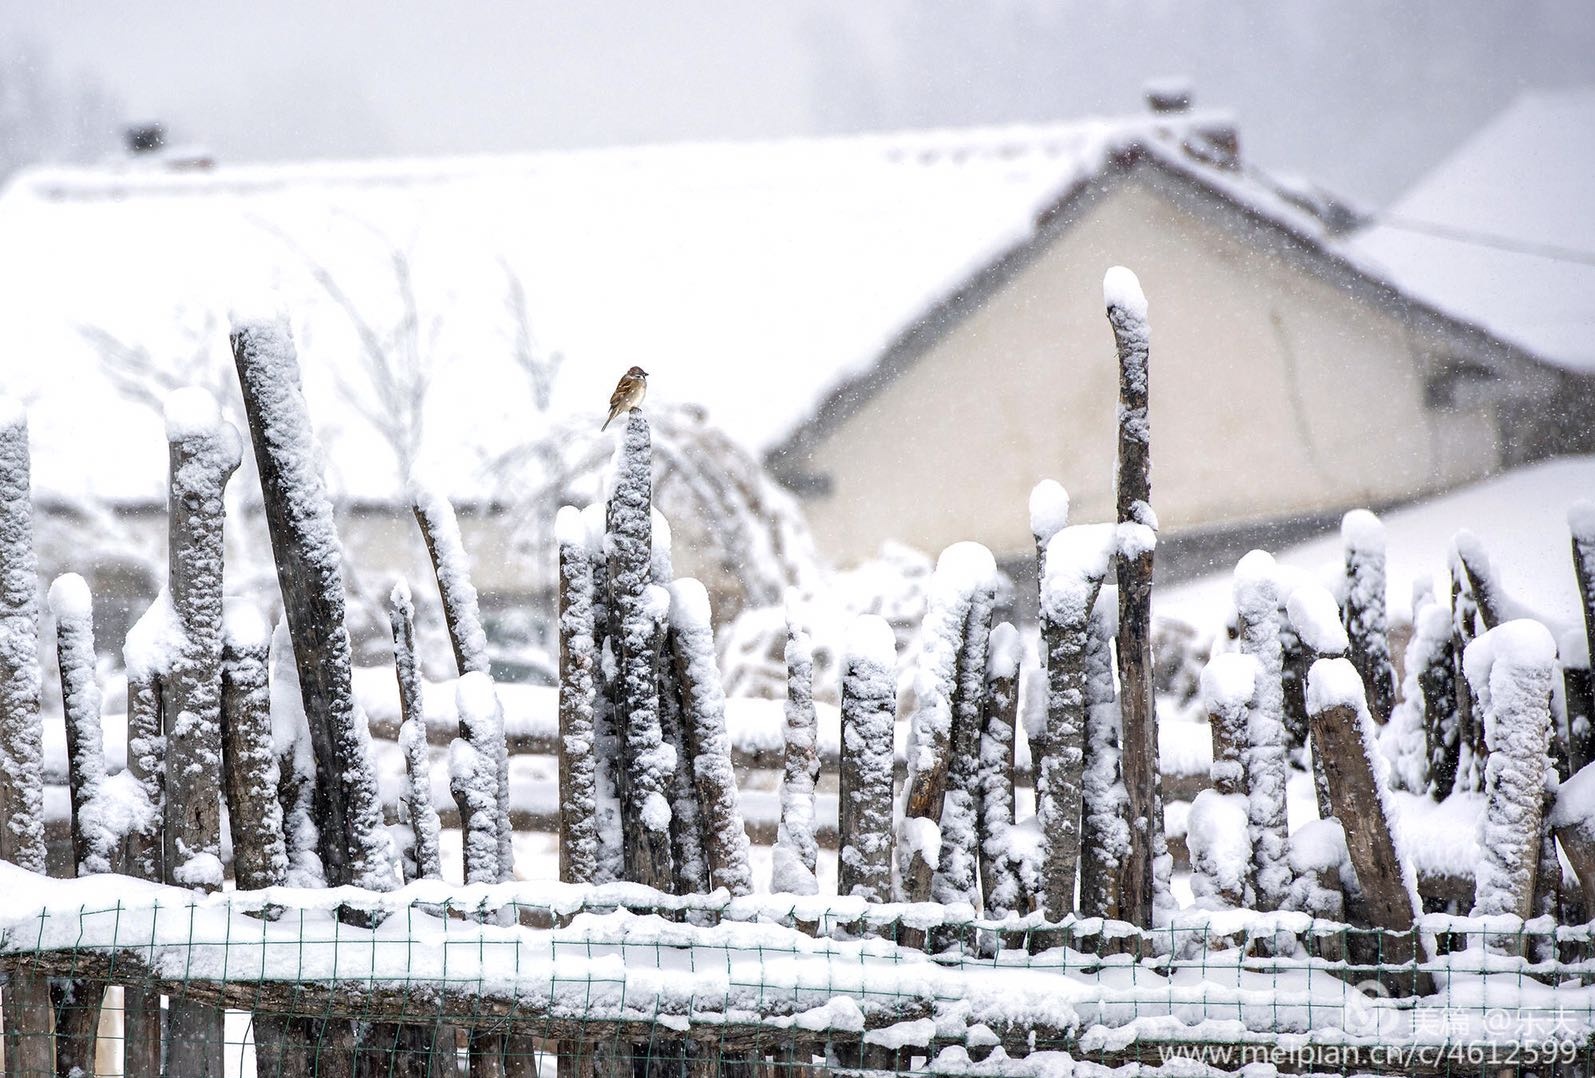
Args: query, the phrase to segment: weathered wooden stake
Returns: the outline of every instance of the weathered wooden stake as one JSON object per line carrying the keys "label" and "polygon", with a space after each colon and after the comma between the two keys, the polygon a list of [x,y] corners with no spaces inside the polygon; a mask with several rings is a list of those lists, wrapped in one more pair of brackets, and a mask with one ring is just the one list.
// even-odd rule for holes
{"label": "weathered wooden stake", "polygon": [[895,672],[896,646],[890,624],[878,616],[868,615],[858,617],[848,631],[842,662],[841,711],[841,755],[839,763],[839,834],[838,893],[843,896],[857,896],[872,902],[888,902],[892,896],[892,838],[893,744],[896,710]]}
{"label": "weathered wooden stake", "polygon": [[[164,882],[210,891],[220,890],[223,875],[220,820],[222,755],[220,720],[223,602],[223,497],[227,481],[240,464],[241,448],[237,431],[222,419],[213,398],[203,389],[191,388],[173,392],[166,406],[166,421],[170,463],[168,581],[176,648],[161,684],[165,745]],[[167,1066],[175,1073],[222,1077],[224,1050],[223,1016],[221,1010],[174,998],[167,1006]]]}
{"label": "weathered wooden stake", "polygon": [[1043,793],[1038,795],[1036,814],[1042,838],[1042,886],[1039,903],[1049,921],[1059,921],[1074,911],[1080,850],[1081,794],[1088,674],[1086,662],[1090,616],[1105,577],[1115,542],[1115,529],[1110,525],[1075,525],[1060,531],[1048,545],[1041,615],[1043,640],[1047,648],[1047,756],[1038,765]]}
{"label": "weathered wooden stake", "polygon": [[1123,738],[1122,762],[1131,824],[1131,846],[1125,869],[1121,917],[1149,929],[1160,890],[1154,863],[1162,843],[1163,819],[1158,763],[1159,745],[1152,684],[1151,599],[1157,521],[1150,502],[1149,335],[1146,298],[1135,275],[1123,267],[1113,267],[1104,277],[1104,298],[1117,349],[1120,372],[1116,499],[1117,520],[1125,533],[1116,567],[1120,609],[1117,644]]}
{"label": "weathered wooden stake", "polygon": [[[34,554],[27,421],[21,405],[0,396],[0,859],[38,873],[45,871],[41,689],[37,657],[38,639],[37,562]],[[19,972],[4,990],[4,1044],[7,1066],[24,1073],[49,1074],[53,1069],[48,985],[43,977]]]}
{"label": "weathered wooden stake", "polygon": [[981,885],[987,916],[998,918],[1025,908],[1010,850],[1011,833],[1016,821],[1014,766],[1021,648],[1018,631],[1006,621],[993,629],[989,641],[984,723],[979,752],[979,831],[981,846]]}
{"label": "weathered wooden stake", "polygon": [[352,646],[346,625],[341,547],[334,528],[331,505],[319,470],[305,402],[299,384],[298,362],[286,320],[235,322],[232,347],[261,483],[264,507],[316,766],[314,799],[322,863],[328,884],[389,890],[398,884],[369,757],[369,734],[352,692]]}
{"label": "weathered wooden stake", "polygon": [[[1363,905],[1373,925],[1396,933],[1384,938],[1383,963],[1396,966],[1420,958],[1413,930],[1418,912],[1416,894],[1408,887],[1409,873],[1396,848],[1383,790],[1370,765],[1377,748],[1360,677],[1348,659],[1322,659],[1315,662],[1309,673],[1308,703],[1314,751],[1324,760],[1335,815],[1344,829],[1348,853],[1362,891]],[[1408,993],[1422,996],[1433,992],[1429,974],[1414,970],[1410,978],[1403,974],[1398,981]]]}
{"label": "weathered wooden stake", "polygon": [[[112,872],[117,837],[97,810],[107,775],[100,718],[101,696],[96,680],[91,596],[86,582],[77,574],[64,574],[53,583],[47,596],[56,624],[57,649],[69,765],[73,875]],[[95,1071],[96,1038],[105,986],[96,982],[78,979],[56,983],[56,1070],[61,1075],[90,1075]]]}

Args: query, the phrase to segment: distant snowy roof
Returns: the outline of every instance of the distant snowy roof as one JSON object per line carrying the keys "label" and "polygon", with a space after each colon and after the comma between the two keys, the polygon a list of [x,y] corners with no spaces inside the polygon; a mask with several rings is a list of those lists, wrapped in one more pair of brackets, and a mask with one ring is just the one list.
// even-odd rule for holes
{"label": "distant snowy roof", "polygon": [[178,172],[135,166],[25,172],[0,197],[0,354],[7,391],[30,403],[36,489],[45,494],[146,502],[162,497],[166,453],[157,410],[129,404],[158,383],[200,382],[233,393],[225,335],[228,309],[257,308],[263,297],[292,312],[309,401],[334,491],[358,500],[390,501],[405,489],[392,447],[382,437],[382,399],[347,307],[357,311],[400,370],[408,364],[403,326],[431,372],[418,461],[454,498],[488,498],[497,486],[484,464],[552,420],[535,412],[530,381],[516,363],[519,308],[532,351],[564,355],[549,417],[590,416],[596,428],[617,376],[634,362],[650,370],[652,400],[702,404],[713,421],[756,452],[780,444],[840,386],[869,369],[893,342],[999,256],[1036,237],[1047,209],[1130,153],[1149,155],[1321,246],[1334,242],[1315,215],[1258,174],[1202,163],[1200,151],[1229,120],[1198,113],[1075,123],[742,144],[709,144],[453,159],[231,167]]}
{"label": "distant snowy roof", "polygon": [[1441,309],[1471,321],[1553,363],[1576,370],[1595,371],[1595,86],[1574,91],[1528,93],[1499,115],[1391,207],[1384,221],[1353,240],[1352,248],[1384,268],[1396,283]]}

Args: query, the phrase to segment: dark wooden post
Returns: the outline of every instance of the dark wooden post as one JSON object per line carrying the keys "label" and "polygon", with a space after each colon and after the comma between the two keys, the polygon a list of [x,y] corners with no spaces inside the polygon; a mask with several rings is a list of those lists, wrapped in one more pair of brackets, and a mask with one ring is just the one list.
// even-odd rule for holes
{"label": "dark wooden post", "polygon": [[1017,629],[1006,621],[993,628],[989,640],[984,722],[979,753],[979,831],[981,847],[981,885],[986,915],[995,919],[1026,909],[1010,851],[1011,833],[1016,821],[1014,761],[1018,704],[1021,645]]}
{"label": "dark wooden post", "polygon": [[390,625],[394,641],[395,667],[401,718],[398,740],[406,762],[406,788],[404,804],[412,831],[413,846],[411,870],[415,879],[441,879],[440,822],[431,797],[431,764],[427,738],[421,679],[415,648],[414,610],[408,584],[400,578],[390,593],[389,611]]}
{"label": "dark wooden post", "polygon": [[[1570,716],[1580,710],[1571,703],[1577,698],[1590,724],[1595,725],[1595,501],[1579,501],[1569,510],[1568,519],[1572,539],[1571,548],[1580,597],[1586,644],[1587,666],[1581,672],[1568,665],[1563,675],[1572,689],[1568,692]],[[1570,730],[1568,750],[1571,771],[1579,770],[1589,762],[1591,757],[1591,738],[1587,730]],[[1587,902],[1595,902],[1595,896],[1588,896]],[[1582,687],[1575,686],[1581,679]]]}
{"label": "dark wooden post", "polygon": [[651,439],[648,423],[639,409],[629,412],[613,490],[607,506],[609,611],[618,649],[615,725],[621,748],[621,805],[623,816],[623,859],[626,878],[669,892],[673,877],[670,836],[668,757],[662,751],[654,625],[658,619],[649,615],[647,590],[653,582]]}
{"label": "dark wooden post", "polygon": [[[1334,811],[1344,830],[1349,858],[1356,873],[1369,919],[1376,926],[1404,934],[1386,936],[1382,958],[1386,964],[1403,964],[1421,957],[1415,945],[1416,896],[1408,887],[1409,872],[1397,853],[1383,790],[1370,765],[1377,747],[1360,677],[1348,659],[1319,659],[1309,671],[1308,704],[1314,750],[1324,761]],[[1415,971],[1411,978],[1401,977],[1401,982],[1410,994],[1427,995],[1433,991],[1429,975]]]}
{"label": "dark wooden post", "polygon": [[[211,892],[222,886],[220,807],[222,759],[220,716],[223,602],[223,499],[226,483],[241,461],[237,430],[221,419],[213,398],[202,389],[188,388],[172,393],[165,410],[170,463],[168,590],[171,601],[176,650],[161,684],[165,743],[164,881]],[[223,1072],[224,1038],[222,1010],[183,999],[168,1001],[166,1063],[171,1072],[220,1078]]]}
{"label": "dark wooden post", "polygon": [[1345,625],[1349,641],[1348,655],[1367,687],[1370,712],[1378,726],[1388,722],[1395,700],[1395,682],[1388,641],[1386,612],[1385,529],[1376,516],[1365,510],[1354,510],[1343,517],[1341,532],[1345,557],[1346,587]]}
{"label": "dark wooden post", "polygon": [[[1556,667],[1556,644],[1549,631],[1540,623],[1524,619],[1507,622],[1487,631],[1469,647],[1465,667],[1485,727],[1491,760],[1486,772],[1486,804],[1480,831],[1481,858],[1477,871],[1473,916],[1507,914],[1531,918],[1541,851],[1546,773],[1550,766],[1551,700],[1553,673]],[[1516,951],[1516,939],[1490,941],[1495,949]]]}
{"label": "dark wooden post", "polygon": [[322,864],[329,884],[388,891],[397,881],[368,750],[369,734],[352,692],[351,643],[346,625],[342,557],[300,386],[297,357],[285,320],[236,323],[232,335],[232,348],[262,486],[263,502],[316,766],[315,807]]}
{"label": "dark wooden post", "polygon": [[[69,784],[72,810],[71,831],[74,876],[112,872],[117,840],[95,803],[102,797],[106,771],[100,716],[101,696],[96,680],[91,596],[86,582],[77,574],[64,574],[53,583],[47,596],[54,616],[69,766]],[[84,979],[72,979],[56,985],[60,997],[56,1012],[56,1070],[61,1076],[92,1075],[95,1069],[96,1039],[105,985]]]}
{"label": "dark wooden post", "polygon": [[1120,910],[1122,918],[1149,929],[1159,890],[1154,862],[1162,842],[1163,818],[1158,760],[1159,744],[1152,686],[1151,598],[1157,521],[1150,502],[1149,335],[1146,298],[1133,272],[1114,266],[1104,277],[1104,297],[1117,348],[1120,376],[1116,498],[1117,522],[1135,529],[1125,536],[1133,540],[1121,550],[1116,567],[1120,609],[1117,642],[1121,710],[1124,736],[1122,757],[1131,832]]}
{"label": "dark wooden post", "polygon": [[[150,806],[143,825],[134,829],[127,837],[123,855],[124,872],[139,879],[158,880],[162,877],[162,846],[160,822],[164,817],[164,745],[161,682],[166,637],[171,622],[169,598],[162,594],[129,631],[123,653],[127,679],[127,770]],[[126,986],[123,993],[124,1069],[125,1078],[161,1078],[163,1014],[160,993],[146,988]]]}
{"label": "dark wooden post", "polygon": [[[21,405],[0,396],[0,822],[0,858],[39,874],[45,872],[41,690],[38,662],[38,581],[33,536],[27,420]],[[53,1068],[48,984],[44,978],[32,974],[14,973],[4,992],[4,1044],[7,1066],[23,1073],[49,1074]]]}
{"label": "dark wooden post", "polygon": [[808,632],[796,619],[789,603],[787,618],[787,639],[783,654],[787,671],[783,731],[783,774],[781,786],[781,817],[775,846],[772,852],[772,892],[815,895],[819,889],[816,874],[818,847],[814,829],[815,788],[821,769],[817,740],[817,720],[813,694],[813,648]]}
{"label": "dark wooden post", "polygon": [[708,862],[710,887],[727,889],[733,897],[752,893],[752,878],[748,860],[748,840],[740,811],[724,712],[725,703],[716,661],[708,595],[700,582],[687,578],[676,581],[670,589],[669,617],[676,678],[681,693],[683,738],[688,755],[677,767],[690,767],[701,819],[703,848]]}
{"label": "dark wooden post", "polygon": [[[1234,584],[1239,650],[1257,660],[1256,688],[1249,710],[1247,763],[1248,807],[1253,863],[1251,883],[1255,908],[1265,911],[1278,910],[1287,901],[1294,877],[1290,866],[1285,788],[1288,778],[1288,739],[1285,731],[1282,675],[1283,656],[1279,630],[1280,610],[1276,566],[1272,557],[1261,550],[1248,553],[1236,566]],[[1320,744],[1314,739],[1315,756]]]}
{"label": "dark wooden post", "polygon": [[1086,657],[1090,616],[1108,569],[1115,542],[1113,525],[1074,525],[1058,533],[1048,545],[1042,607],[1043,637],[1048,650],[1047,756],[1035,766],[1044,777],[1035,812],[1043,841],[1041,906],[1048,921],[1056,922],[1074,912],[1080,849],[1081,794],[1087,679]]}
{"label": "dark wooden post", "polygon": [[838,893],[843,897],[858,896],[872,902],[886,902],[892,897],[892,840],[893,742],[896,712],[895,668],[897,648],[890,624],[876,615],[858,617],[848,631],[842,659]]}

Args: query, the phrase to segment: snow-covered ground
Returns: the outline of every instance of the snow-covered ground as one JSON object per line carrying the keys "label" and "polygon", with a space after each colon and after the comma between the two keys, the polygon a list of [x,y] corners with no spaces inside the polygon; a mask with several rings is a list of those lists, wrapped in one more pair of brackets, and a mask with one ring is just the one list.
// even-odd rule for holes
{"label": "snow-covered ground", "polygon": [[[1469,529],[1479,537],[1508,596],[1553,631],[1568,662],[1583,655],[1578,593],[1569,548],[1568,509],[1579,499],[1595,498],[1595,455],[1540,462],[1382,515],[1387,537],[1388,612],[1393,623],[1410,623],[1414,583],[1426,575],[1444,595],[1450,545],[1458,530]],[[1222,626],[1231,608],[1231,573],[1224,572],[1153,592],[1155,614],[1180,620],[1207,632]],[[1344,573],[1342,544],[1338,530],[1324,536],[1274,553],[1279,564],[1311,573],[1335,591]]]}

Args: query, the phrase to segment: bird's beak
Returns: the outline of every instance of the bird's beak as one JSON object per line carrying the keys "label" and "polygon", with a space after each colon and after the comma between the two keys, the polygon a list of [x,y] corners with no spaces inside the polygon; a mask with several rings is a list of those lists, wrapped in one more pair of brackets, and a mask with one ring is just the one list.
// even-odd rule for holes
{"label": "bird's beak", "polygon": [[649,376],[649,372],[645,371],[641,371],[642,374],[645,378]]}

